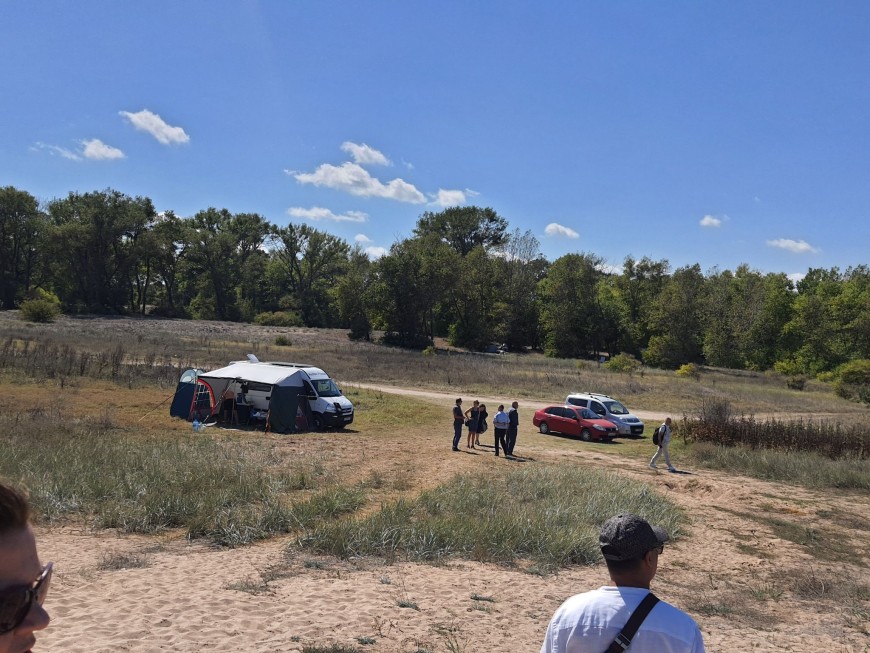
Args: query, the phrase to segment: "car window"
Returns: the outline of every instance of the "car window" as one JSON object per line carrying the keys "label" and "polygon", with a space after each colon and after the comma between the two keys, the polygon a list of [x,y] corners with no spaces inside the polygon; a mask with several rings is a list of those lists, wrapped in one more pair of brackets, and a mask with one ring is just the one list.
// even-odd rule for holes
{"label": "car window", "polygon": [[608,402],[604,402],[608,409],[611,414],[618,415],[626,415],[630,413],[620,402],[616,401],[610,401]]}
{"label": "car window", "polygon": [[597,402],[591,402],[590,408],[591,406],[592,411],[599,415],[606,415],[606,410],[603,405]]}
{"label": "car window", "polygon": [[576,398],[569,398],[568,403],[578,406],[585,407],[588,405],[588,401],[586,399]]}
{"label": "car window", "polygon": [[582,418],[587,419],[596,419],[599,417],[592,411],[588,409],[582,409],[581,414]]}
{"label": "car window", "polygon": [[559,407],[550,407],[545,410],[545,413],[549,415],[556,416],[561,416],[561,408]]}

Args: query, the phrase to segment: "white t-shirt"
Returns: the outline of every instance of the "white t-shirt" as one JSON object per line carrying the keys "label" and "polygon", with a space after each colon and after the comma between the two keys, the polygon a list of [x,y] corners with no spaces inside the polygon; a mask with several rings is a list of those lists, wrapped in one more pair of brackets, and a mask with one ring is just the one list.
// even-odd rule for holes
{"label": "white t-shirt", "polygon": [[[647,589],[631,587],[602,587],[596,590],[576,595],[566,600],[557,610],[548,627],[541,653],[603,653],[626,624],[630,615],[648,593]],[[705,649],[699,627],[689,615],[663,601],[659,601],[646,618],[632,640],[628,653],[704,653]]]}
{"label": "white t-shirt", "polygon": [[493,420],[493,424],[495,428],[503,429],[507,429],[509,425],[509,419],[507,414],[503,411],[498,411],[495,416]]}
{"label": "white t-shirt", "polygon": [[661,428],[660,426],[659,441],[660,445],[665,446],[669,444],[671,438],[672,432],[671,427],[666,424],[667,423],[662,423]]}

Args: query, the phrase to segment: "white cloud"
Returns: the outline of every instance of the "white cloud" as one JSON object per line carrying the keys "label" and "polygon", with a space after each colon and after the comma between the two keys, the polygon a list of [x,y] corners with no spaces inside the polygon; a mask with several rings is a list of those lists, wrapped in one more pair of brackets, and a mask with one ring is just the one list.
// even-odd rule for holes
{"label": "white cloud", "polygon": [[385,184],[373,177],[365,170],[356,163],[346,162],[339,166],[328,164],[322,164],[312,173],[295,173],[291,171],[285,171],[300,183],[326,187],[365,197],[378,197],[416,204],[425,203],[425,197],[416,187],[399,178],[394,179]]}
{"label": "white cloud", "polygon": [[377,246],[374,246],[365,248],[366,253],[370,259],[377,259],[387,254],[387,250],[385,248]]}
{"label": "white cloud", "polygon": [[430,195],[434,200],[430,203],[443,207],[458,206],[466,203],[466,194],[461,190],[451,190],[439,189],[437,195]]}
{"label": "white cloud", "polygon": [[622,265],[618,265],[618,266],[605,263],[597,265],[597,269],[606,274],[618,275],[622,274],[624,270]]}
{"label": "white cloud", "polygon": [[288,210],[288,214],[293,217],[309,219],[314,221],[325,220],[330,220],[338,222],[366,222],[368,218],[367,213],[356,211],[349,211],[343,214],[336,214],[330,210],[322,207],[312,207],[307,209],[300,207],[293,207]]}
{"label": "white cloud", "polygon": [[699,221],[699,225],[703,227],[720,227],[722,223],[722,220],[711,215],[706,215]]}
{"label": "white cloud", "polygon": [[83,149],[83,154],[85,158],[93,160],[112,160],[125,158],[125,154],[119,149],[108,145],[104,143],[99,139],[95,139],[85,140],[81,142]]}
{"label": "white cloud", "polygon": [[78,154],[68,149],[53,145],[38,142],[34,144],[32,149],[37,151],[42,150],[48,151],[50,154],[60,156],[70,160],[79,161],[83,158]]}
{"label": "white cloud", "polygon": [[796,284],[805,278],[806,274],[805,272],[801,273],[790,273],[786,275],[792,282]]}
{"label": "white cloud", "polygon": [[342,150],[349,153],[353,159],[355,163],[362,165],[391,165],[391,161],[381,152],[365,144],[357,144],[346,140],[341,146]]}
{"label": "white cloud", "polygon": [[149,133],[160,143],[166,145],[174,143],[186,143],[191,139],[185,132],[183,128],[171,126],[164,121],[160,116],[146,109],[133,113],[125,111],[120,111],[119,114],[125,118],[132,124],[135,129]]}
{"label": "white cloud", "polygon": [[548,236],[562,236],[573,239],[579,238],[579,233],[570,228],[556,223],[549,223],[545,229],[545,234]]}
{"label": "white cloud", "polygon": [[359,233],[354,237],[354,241],[358,243],[369,243],[373,242],[372,239],[365,235],[366,234]]}
{"label": "white cloud", "polygon": [[816,253],[819,251],[803,240],[797,241],[790,239],[779,238],[781,239],[770,240],[766,241],[767,245],[773,247],[784,249],[791,252],[799,254],[810,253]]}

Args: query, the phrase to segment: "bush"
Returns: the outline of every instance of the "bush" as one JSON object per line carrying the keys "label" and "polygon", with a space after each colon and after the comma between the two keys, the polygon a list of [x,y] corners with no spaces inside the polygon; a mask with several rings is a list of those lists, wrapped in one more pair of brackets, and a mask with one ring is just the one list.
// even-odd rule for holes
{"label": "bush", "polygon": [[292,343],[288,336],[280,335],[275,338],[275,345],[277,346],[290,347]]}
{"label": "bush", "polygon": [[257,314],[254,320],[255,323],[262,326],[287,327],[294,327],[303,326],[303,322],[301,317],[298,313],[290,311],[278,311],[276,312],[264,312]]}
{"label": "bush", "polygon": [[696,380],[700,380],[700,369],[695,363],[688,363],[679,367],[675,372],[676,376],[683,378],[690,378]]}
{"label": "bush", "polygon": [[30,322],[43,323],[52,323],[61,313],[60,308],[58,304],[49,300],[43,299],[32,299],[22,303],[20,307],[21,315],[23,319]]}
{"label": "bush", "polygon": [[786,384],[789,389],[801,391],[805,389],[806,383],[808,379],[806,375],[799,374],[797,375],[791,375],[786,378]]}
{"label": "bush", "polygon": [[640,368],[641,364],[638,360],[629,354],[621,353],[612,357],[609,361],[604,364],[604,367],[610,371],[627,373],[630,375],[637,371]]}

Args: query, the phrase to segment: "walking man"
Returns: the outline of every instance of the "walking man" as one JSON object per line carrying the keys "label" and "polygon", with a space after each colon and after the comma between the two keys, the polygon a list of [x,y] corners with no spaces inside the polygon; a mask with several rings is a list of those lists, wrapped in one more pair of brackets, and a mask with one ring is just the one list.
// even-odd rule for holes
{"label": "walking man", "polygon": [[461,438],[464,424],[464,415],[461,406],[462,402],[462,398],[457,398],[453,410],[453,420],[454,434],[452,447],[452,451],[459,451],[459,442]]}
{"label": "walking man", "polygon": [[499,445],[507,456],[506,432],[509,426],[509,417],[504,411],[504,404],[498,406],[498,411],[494,417],[493,420],[495,443],[495,455],[499,457]]}
{"label": "walking man", "polygon": [[505,456],[513,456],[514,449],[516,442],[519,422],[518,411],[518,401],[513,401],[508,414],[509,423],[506,434],[506,441]]}
{"label": "walking man", "polygon": [[659,457],[663,454],[669,471],[672,472],[678,471],[672,466],[668,452],[668,445],[672,434],[671,425],[671,417],[667,417],[665,421],[659,428],[658,443],[658,447],[649,464],[650,469],[657,469],[656,462]]}
{"label": "walking man", "polygon": [[[540,653],[608,653],[612,651],[636,653],[704,653],[705,649],[699,628],[690,616],[673,606],[652,596],[649,587],[657,571],[659,559],[669,538],[664,530],[633,514],[620,514],[607,520],[601,529],[599,542],[613,585],[570,597],[557,610],[548,627]],[[645,607],[649,612],[632,631],[628,620],[637,610],[639,619]]]}

